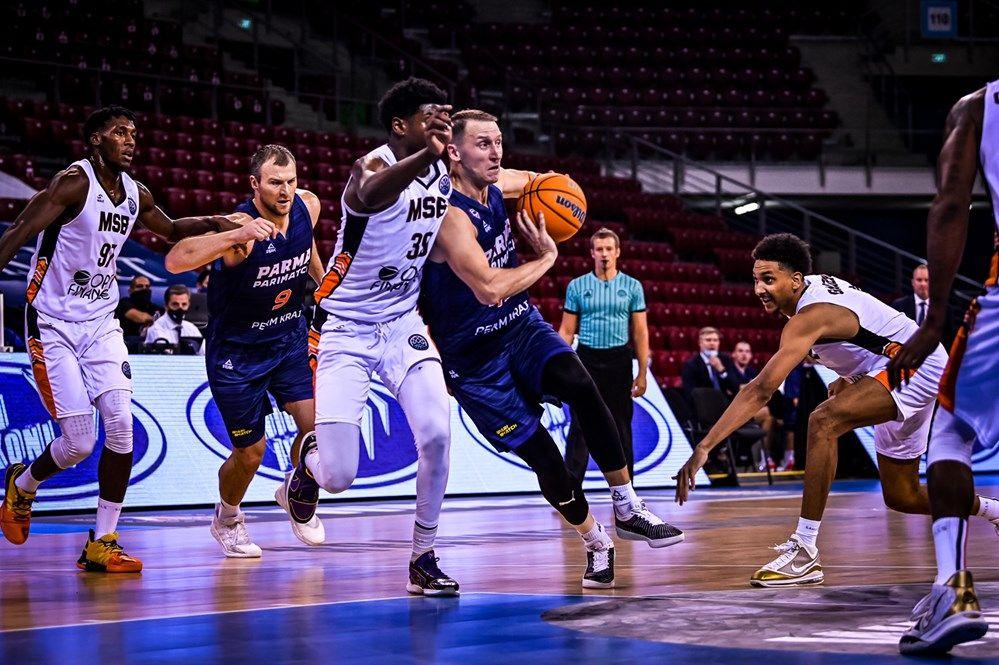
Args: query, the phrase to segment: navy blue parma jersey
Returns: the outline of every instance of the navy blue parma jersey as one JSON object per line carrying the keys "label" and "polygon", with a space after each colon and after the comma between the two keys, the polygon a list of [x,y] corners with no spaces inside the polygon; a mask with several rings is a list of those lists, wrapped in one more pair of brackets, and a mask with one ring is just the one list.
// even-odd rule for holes
{"label": "navy blue parma jersey", "polygon": [[[472,291],[451,269],[448,264],[428,261],[424,267],[419,304],[420,310],[434,340],[442,354],[454,358],[454,354],[490,348],[498,337],[519,321],[532,309],[526,290],[512,296],[496,307],[480,304]],[[450,194],[449,203],[465,212],[476,229],[478,243],[493,268],[513,268],[519,265],[513,234],[501,190],[491,184],[488,188],[487,206],[455,190]]]}
{"label": "navy blue parma jersey", "polygon": [[[209,324],[207,337],[210,343],[233,342],[250,344],[274,341],[305,329],[304,303],[313,241],[313,229],[309,212],[303,200],[296,194],[293,201],[286,235],[254,242],[252,249],[244,261],[233,267],[226,267],[222,258],[214,262],[208,290]],[[251,199],[237,206],[236,212],[243,212],[255,218],[260,216]]]}

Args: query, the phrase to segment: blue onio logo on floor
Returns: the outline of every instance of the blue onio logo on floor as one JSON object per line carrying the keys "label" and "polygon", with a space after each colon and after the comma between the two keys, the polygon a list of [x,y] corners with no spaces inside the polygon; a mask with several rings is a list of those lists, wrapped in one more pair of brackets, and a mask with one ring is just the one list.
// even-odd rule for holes
{"label": "blue onio logo on floor", "polygon": [[[635,407],[632,422],[635,476],[657,467],[666,458],[672,447],[672,433],[665,416],[660,409],[645,397],[634,400]],[[566,406],[559,407],[545,402],[540,422],[550,433],[564,456],[566,444],[571,422],[570,409]],[[459,415],[461,423],[469,434],[480,446],[505,461],[526,471],[531,471],[515,454],[498,452],[482,435],[463,409],[459,407]],[[598,480],[603,477],[599,469],[591,458],[586,475],[586,480]]]}
{"label": "blue onio logo on floor", "polygon": [[[372,488],[396,484],[412,479],[416,474],[417,454],[413,441],[413,436],[400,406],[381,383],[373,380],[367,403],[362,414],[361,429],[361,450],[357,477],[352,488]],[[193,392],[187,406],[188,422],[199,441],[222,459],[228,458],[232,448],[226,427],[206,382]],[[291,415],[280,410],[269,395],[272,412],[265,419],[266,450],[257,475],[280,481],[291,467],[291,448],[298,431]]]}
{"label": "blue onio logo on floor", "polygon": [[[39,456],[49,442],[59,434],[59,430],[37,394],[30,363],[0,362],[0,466],[5,467],[10,463],[33,460]],[[105,438],[104,426],[94,413],[98,423],[98,440],[93,454],[75,466],[62,472],[45,482],[45,491],[38,494],[39,502],[72,500],[98,496],[97,468]],[[164,432],[149,410],[132,400],[134,462],[130,484],[136,484],[152,474],[165,459],[166,445]]]}

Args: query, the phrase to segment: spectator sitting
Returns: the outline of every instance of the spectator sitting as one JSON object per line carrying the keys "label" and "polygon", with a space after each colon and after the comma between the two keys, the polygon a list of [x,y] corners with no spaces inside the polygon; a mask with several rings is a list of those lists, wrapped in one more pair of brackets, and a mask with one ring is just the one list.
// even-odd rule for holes
{"label": "spectator sitting", "polygon": [[681,374],[683,392],[691,402],[694,388],[713,388],[720,391],[729,398],[733,397],[740,389],[735,377],[735,366],[728,354],[719,354],[720,340],[719,331],[713,327],[704,327],[699,332],[699,352],[684,363]]}
{"label": "spectator sitting", "polygon": [[[733,368],[733,378],[740,390],[760,373],[758,368],[751,364],[752,358],[752,348],[748,342],[740,341],[735,346],[732,354]],[[759,471],[765,470],[764,463],[772,468],[775,466],[769,451],[773,449],[773,442],[775,419],[773,415],[774,402],[780,399],[776,393],[769,404],[758,411],[752,420],[759,425],[766,435],[764,439],[766,454],[764,459],[761,449],[759,461]]]}
{"label": "spectator sitting", "polygon": [[204,355],[204,350],[201,333],[193,323],[185,320],[185,316],[190,304],[190,293],[187,287],[181,284],[175,284],[168,288],[165,295],[166,314],[158,317],[146,332],[145,340],[146,346],[167,344],[173,348],[175,353]]}
{"label": "spectator sitting", "polygon": [[[914,268],[911,281],[913,291],[912,295],[904,296],[890,303],[893,308],[902,312],[920,326],[929,310],[929,297],[930,281],[928,267],[925,263]],[[948,350],[956,333],[950,310],[948,307],[942,333],[942,342]]]}
{"label": "spectator sitting", "polygon": [[132,279],[129,288],[129,296],[121,300],[116,310],[116,317],[119,319],[124,337],[134,337],[143,335],[148,327],[153,323],[156,315],[162,314],[164,309],[151,303],[151,281],[146,276],[137,276]]}

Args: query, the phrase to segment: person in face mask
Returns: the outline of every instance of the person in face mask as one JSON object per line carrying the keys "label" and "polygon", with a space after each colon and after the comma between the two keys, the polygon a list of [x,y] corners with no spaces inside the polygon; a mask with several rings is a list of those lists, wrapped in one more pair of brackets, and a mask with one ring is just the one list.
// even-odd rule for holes
{"label": "person in face mask", "polygon": [[129,296],[121,300],[116,310],[116,316],[119,320],[125,337],[144,335],[146,330],[153,322],[156,316],[164,312],[163,308],[153,304],[151,300],[152,293],[150,280],[143,276],[135,276],[129,286]]}
{"label": "person in face mask", "polygon": [[731,399],[739,390],[734,363],[729,355],[719,353],[720,341],[719,331],[712,327],[704,327],[699,332],[699,353],[687,360],[682,369],[682,390],[691,401],[694,388],[714,388],[722,392]]}
{"label": "person in face mask", "polygon": [[176,284],[169,287],[165,293],[166,315],[159,316],[147,330],[145,338],[146,345],[167,343],[175,347],[177,353],[187,354],[191,353],[204,354],[204,346],[201,333],[195,325],[184,319],[190,305],[190,294],[188,288],[182,284]]}

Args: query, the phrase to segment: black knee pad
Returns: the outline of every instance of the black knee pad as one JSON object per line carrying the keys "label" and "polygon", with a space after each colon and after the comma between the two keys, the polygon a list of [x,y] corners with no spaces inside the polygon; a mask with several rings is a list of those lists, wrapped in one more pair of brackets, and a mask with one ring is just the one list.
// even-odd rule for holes
{"label": "black knee pad", "polygon": [[526,442],[517,448],[515,452],[536,473],[542,493],[548,502],[572,525],[581,524],[589,514],[588,503],[582,491],[580,482],[571,475],[560,455],[557,446],[545,428],[539,427],[535,434]]}

